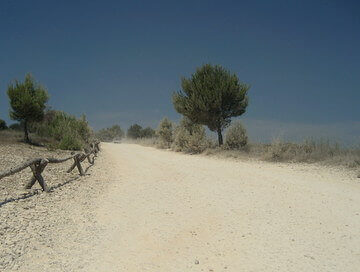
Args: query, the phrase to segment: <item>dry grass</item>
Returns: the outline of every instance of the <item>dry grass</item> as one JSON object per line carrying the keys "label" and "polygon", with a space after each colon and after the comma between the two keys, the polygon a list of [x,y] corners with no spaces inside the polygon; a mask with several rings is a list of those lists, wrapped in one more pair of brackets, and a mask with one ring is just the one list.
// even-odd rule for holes
{"label": "dry grass", "polygon": [[[9,144],[24,143],[24,132],[16,130],[8,129],[6,130],[1,130],[0,133],[0,145],[3,144]],[[48,146],[46,147],[52,146],[53,142],[55,141],[47,137],[42,137],[32,133],[31,134],[30,132],[29,137],[32,143],[32,145],[41,146]]]}
{"label": "dry grass", "polygon": [[256,143],[251,143],[247,145],[247,147],[242,150],[226,150],[220,147],[208,149],[203,153],[206,155],[246,159],[251,158],[275,162],[312,163],[319,163],[327,165],[342,166],[350,168],[360,168],[360,148],[345,148],[335,143],[333,144],[327,141],[306,141],[300,144],[296,143],[283,142],[276,140],[270,144]]}

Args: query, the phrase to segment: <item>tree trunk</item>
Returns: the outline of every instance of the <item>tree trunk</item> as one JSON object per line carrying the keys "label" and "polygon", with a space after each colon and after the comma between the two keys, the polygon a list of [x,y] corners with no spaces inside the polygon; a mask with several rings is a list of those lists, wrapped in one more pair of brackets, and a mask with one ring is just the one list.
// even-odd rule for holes
{"label": "tree trunk", "polygon": [[24,122],[24,140],[26,143],[30,143],[30,141],[28,133],[28,123],[26,119]]}
{"label": "tree trunk", "polygon": [[219,146],[223,145],[223,141],[222,130],[219,128],[217,131],[218,134],[218,138]]}

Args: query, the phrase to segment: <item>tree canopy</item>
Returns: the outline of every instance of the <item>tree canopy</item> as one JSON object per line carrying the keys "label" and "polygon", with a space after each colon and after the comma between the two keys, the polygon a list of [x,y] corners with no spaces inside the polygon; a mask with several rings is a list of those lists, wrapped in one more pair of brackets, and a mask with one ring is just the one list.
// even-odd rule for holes
{"label": "tree canopy", "polygon": [[218,135],[219,146],[223,144],[222,130],[230,124],[232,117],[239,116],[245,113],[248,102],[248,98],[247,93],[250,87],[247,84],[240,82],[237,76],[219,65],[214,65],[206,64],[197,69],[195,73],[188,78],[182,78],[181,81],[182,90],[173,94],[173,104],[176,111],[185,116],[195,123],[205,125],[212,131],[216,131]]}
{"label": "tree canopy", "polygon": [[30,142],[28,134],[28,126],[29,122],[41,121],[44,115],[44,111],[46,107],[46,103],[49,98],[48,94],[45,88],[35,81],[30,74],[26,74],[24,82],[16,80],[8,86],[7,93],[10,100],[11,109],[10,114],[10,118],[13,120],[22,121],[24,125],[25,141],[29,143]]}
{"label": "tree canopy", "polygon": [[118,125],[113,125],[112,127],[106,128],[99,130],[96,134],[97,138],[102,141],[109,141],[120,140],[124,137],[124,133],[120,126]]}
{"label": "tree canopy", "polygon": [[134,139],[141,138],[142,128],[141,126],[137,124],[134,124],[130,126],[127,131],[127,137],[130,138]]}

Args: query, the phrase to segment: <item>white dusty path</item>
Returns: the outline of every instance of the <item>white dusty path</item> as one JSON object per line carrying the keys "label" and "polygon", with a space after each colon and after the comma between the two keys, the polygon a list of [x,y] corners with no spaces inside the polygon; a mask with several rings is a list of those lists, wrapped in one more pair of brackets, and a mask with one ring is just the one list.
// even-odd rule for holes
{"label": "white dusty path", "polygon": [[167,271],[322,271],[360,271],[360,183],[344,171],[314,166],[280,164],[252,161],[246,162],[187,155],[131,144],[103,144],[102,159],[96,168],[102,167],[102,173],[95,171],[88,178],[108,183],[94,200],[93,219],[91,223],[81,219],[81,212],[74,206],[67,211],[74,214],[75,228],[65,236],[61,233],[55,234],[57,242],[55,247],[37,250],[38,254],[25,256],[21,271],[130,271]]}

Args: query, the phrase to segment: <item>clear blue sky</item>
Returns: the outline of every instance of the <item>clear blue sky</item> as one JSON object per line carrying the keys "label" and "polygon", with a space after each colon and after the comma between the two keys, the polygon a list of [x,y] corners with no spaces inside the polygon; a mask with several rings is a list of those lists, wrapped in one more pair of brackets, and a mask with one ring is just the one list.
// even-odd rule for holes
{"label": "clear blue sky", "polygon": [[360,141],[360,1],[305,0],[299,1],[66,1],[39,1],[1,0],[0,7],[0,117],[10,123],[8,115],[9,106],[6,94],[7,86],[12,79],[24,79],[25,73],[31,72],[37,80],[46,86],[51,96],[49,103],[53,108],[66,111],[75,115],[86,114],[91,125],[97,129],[117,123],[124,128],[135,122],[145,125],[155,126],[164,115],[178,121],[179,115],[174,111],[171,101],[172,92],[180,90],[180,76],[188,76],[199,66],[205,63],[220,64],[236,73],[242,81],[251,84],[250,103],[247,113],[242,116],[253,139],[267,139],[282,134],[286,137],[310,136],[348,137],[347,141]]}

